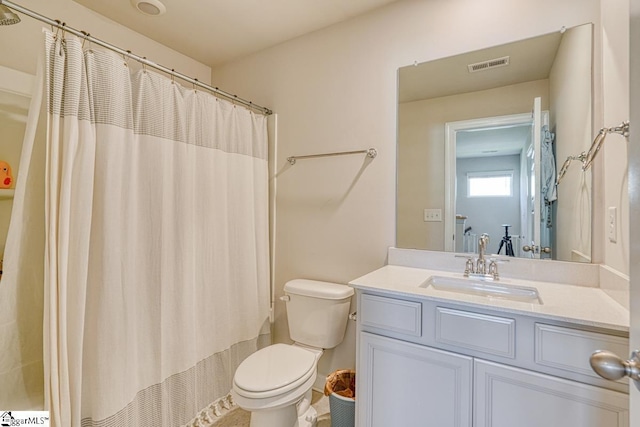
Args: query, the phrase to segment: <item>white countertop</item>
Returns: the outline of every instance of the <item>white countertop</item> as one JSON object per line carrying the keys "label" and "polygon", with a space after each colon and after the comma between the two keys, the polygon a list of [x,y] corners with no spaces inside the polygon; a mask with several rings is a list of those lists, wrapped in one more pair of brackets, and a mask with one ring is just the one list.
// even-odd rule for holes
{"label": "white countertop", "polygon": [[543,304],[536,304],[435,289],[431,287],[419,287],[432,276],[443,276],[464,279],[463,274],[445,271],[392,265],[388,265],[349,282],[355,289],[375,291],[392,295],[428,298],[429,299],[526,315],[623,332],[629,332],[629,311],[614,300],[598,287],[593,287],[515,279],[500,277],[499,284],[536,287]]}

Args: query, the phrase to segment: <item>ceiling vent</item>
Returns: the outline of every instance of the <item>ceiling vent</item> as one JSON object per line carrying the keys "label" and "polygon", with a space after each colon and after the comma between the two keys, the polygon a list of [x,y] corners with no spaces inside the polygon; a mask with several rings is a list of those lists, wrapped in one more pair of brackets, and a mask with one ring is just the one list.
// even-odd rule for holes
{"label": "ceiling vent", "polygon": [[499,67],[508,66],[509,64],[509,55],[504,57],[498,58],[485,61],[468,65],[468,69],[470,73],[487,70]]}

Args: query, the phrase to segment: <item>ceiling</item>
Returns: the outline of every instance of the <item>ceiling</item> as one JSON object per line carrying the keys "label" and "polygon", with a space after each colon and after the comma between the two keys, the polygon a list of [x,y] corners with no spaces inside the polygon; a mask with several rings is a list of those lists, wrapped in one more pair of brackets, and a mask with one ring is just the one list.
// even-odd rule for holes
{"label": "ceiling", "polygon": [[166,13],[160,16],[147,16],[138,11],[129,0],[73,0],[99,13],[156,41],[211,67],[261,50],[362,14],[398,0],[161,0],[166,7]]}
{"label": "ceiling", "polygon": [[[550,34],[455,56],[401,68],[399,72],[399,102],[409,102],[489,89],[520,83],[548,78],[552,66],[562,37],[560,31]],[[469,73],[468,65],[499,58],[510,56],[510,65]]]}
{"label": "ceiling", "polygon": [[520,155],[527,142],[531,140],[531,124],[526,125],[506,126],[485,129],[457,131],[456,144],[456,158],[465,158],[488,157],[511,155]]}

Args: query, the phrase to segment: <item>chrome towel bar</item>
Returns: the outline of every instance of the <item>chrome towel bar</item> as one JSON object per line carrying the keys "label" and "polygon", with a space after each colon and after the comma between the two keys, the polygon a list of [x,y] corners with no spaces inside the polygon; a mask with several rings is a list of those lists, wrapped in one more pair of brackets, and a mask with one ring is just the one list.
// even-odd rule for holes
{"label": "chrome towel bar", "polygon": [[338,152],[318,154],[298,156],[291,156],[286,159],[291,165],[295,164],[297,160],[314,158],[346,155],[357,154],[366,154],[370,158],[374,158],[377,156],[377,152],[375,148],[368,148],[370,149],[352,151]]}

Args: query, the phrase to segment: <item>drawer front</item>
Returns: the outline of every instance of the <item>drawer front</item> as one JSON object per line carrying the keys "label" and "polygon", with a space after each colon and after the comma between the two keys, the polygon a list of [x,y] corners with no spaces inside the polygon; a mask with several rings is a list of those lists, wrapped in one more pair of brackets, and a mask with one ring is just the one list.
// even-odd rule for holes
{"label": "drawer front", "polygon": [[515,320],[512,319],[438,307],[436,307],[436,342],[441,343],[508,358],[515,359]]}
{"label": "drawer front", "polygon": [[[628,339],[620,337],[568,328],[536,323],[535,328],[535,362],[540,365],[568,371],[593,377],[600,378],[590,367],[589,359],[592,353],[597,350],[608,350],[620,355],[626,355],[628,351]],[[625,379],[619,382],[627,383]]]}
{"label": "drawer front", "polygon": [[422,305],[417,302],[407,301],[391,298],[363,294],[360,299],[359,318],[361,321],[362,325],[399,333],[415,337],[420,337],[422,331],[421,327],[422,321]]}

